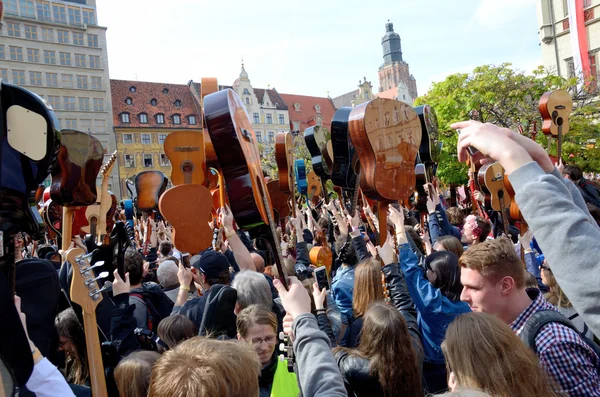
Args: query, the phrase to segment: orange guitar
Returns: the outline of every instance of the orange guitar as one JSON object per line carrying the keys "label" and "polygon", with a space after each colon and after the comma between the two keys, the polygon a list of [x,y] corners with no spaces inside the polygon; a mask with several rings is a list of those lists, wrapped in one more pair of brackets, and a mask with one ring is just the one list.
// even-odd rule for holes
{"label": "orange guitar", "polygon": [[569,117],[573,108],[573,103],[571,95],[566,90],[555,90],[557,91],[546,92],[541,98],[539,102],[539,110],[543,119],[542,128],[542,132],[547,135],[556,137],[557,141],[557,157],[558,161],[562,161],[562,148],[563,136],[567,134],[569,130]]}
{"label": "orange guitar", "polygon": [[500,213],[503,221],[504,231],[507,236],[508,234],[509,226],[505,210],[509,208],[511,203],[511,199],[505,189],[504,177],[505,173],[504,169],[500,163],[496,162],[492,163],[489,163],[481,167],[478,173],[479,184],[485,196],[485,204],[487,208],[490,208]]}

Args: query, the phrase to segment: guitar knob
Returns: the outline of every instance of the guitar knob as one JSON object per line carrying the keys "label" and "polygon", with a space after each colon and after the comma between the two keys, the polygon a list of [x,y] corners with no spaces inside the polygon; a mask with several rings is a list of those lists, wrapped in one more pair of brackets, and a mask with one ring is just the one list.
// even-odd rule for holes
{"label": "guitar knob", "polygon": [[285,352],[286,350],[286,344],[284,343],[280,343],[279,348],[279,349],[281,352]]}

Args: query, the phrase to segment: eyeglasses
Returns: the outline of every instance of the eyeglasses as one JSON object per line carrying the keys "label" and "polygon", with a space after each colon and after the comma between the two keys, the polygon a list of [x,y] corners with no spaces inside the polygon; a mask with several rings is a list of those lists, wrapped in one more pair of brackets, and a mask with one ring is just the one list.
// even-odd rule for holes
{"label": "eyeglasses", "polygon": [[264,338],[254,338],[251,340],[252,344],[256,346],[260,345],[264,342],[265,342],[269,345],[275,344],[277,340],[277,335],[270,335]]}

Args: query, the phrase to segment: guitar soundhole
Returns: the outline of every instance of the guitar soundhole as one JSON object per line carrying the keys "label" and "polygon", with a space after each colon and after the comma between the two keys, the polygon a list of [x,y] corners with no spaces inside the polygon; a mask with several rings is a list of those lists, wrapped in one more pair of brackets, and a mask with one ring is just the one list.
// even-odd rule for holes
{"label": "guitar soundhole", "polygon": [[498,193],[499,198],[500,198],[502,199],[504,195],[504,191],[503,190],[499,190]]}
{"label": "guitar soundhole", "polygon": [[184,162],[181,166],[181,168],[182,172],[186,173],[190,173],[193,171],[194,167],[192,163],[190,162]]}

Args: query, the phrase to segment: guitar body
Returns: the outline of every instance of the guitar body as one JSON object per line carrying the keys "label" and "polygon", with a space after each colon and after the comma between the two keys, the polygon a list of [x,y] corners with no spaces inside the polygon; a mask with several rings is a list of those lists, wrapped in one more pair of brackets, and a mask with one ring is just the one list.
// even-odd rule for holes
{"label": "guitar body", "polygon": [[416,209],[421,213],[427,213],[427,203],[428,195],[425,189],[425,186],[427,182],[426,169],[425,165],[423,163],[419,163],[415,165],[415,177],[416,183],[415,187],[416,201]]}
{"label": "guitar body", "polygon": [[159,208],[161,213],[164,217],[173,227],[173,242],[176,248],[182,252],[187,252],[195,254],[200,252],[211,246],[213,234],[213,230],[209,227],[209,223],[212,219],[211,209],[213,205],[213,199],[209,190],[201,184],[184,184],[169,189],[160,197],[159,204]]}
{"label": "guitar body", "polygon": [[424,105],[413,108],[419,117],[421,124],[422,137],[419,152],[420,161],[425,164],[430,163],[437,163],[439,160],[440,150],[437,144],[438,138],[438,123],[436,114],[431,106],[427,105]]}
{"label": "guitar body", "polygon": [[510,207],[511,201],[510,196],[506,194],[504,178],[505,173],[503,168],[500,163],[495,162],[484,165],[479,169],[478,176],[479,184],[485,196],[485,203],[486,207],[498,212],[502,212],[506,209]]}
{"label": "guitar body", "polygon": [[333,184],[344,189],[354,189],[356,182],[356,175],[352,166],[352,160],[354,156],[354,148],[353,143],[350,138],[348,127],[350,114],[354,108],[348,107],[342,107],[336,111],[333,117],[331,127],[331,138],[333,157],[333,163],[331,171],[331,177]]}
{"label": "guitar body", "polygon": [[322,246],[312,247],[309,253],[309,257],[312,264],[317,267],[325,266],[328,274],[330,272],[333,260],[333,255],[331,249],[328,247]]}
{"label": "guitar body", "polygon": [[351,138],[358,155],[361,167],[360,178],[360,188],[367,197],[380,201],[388,201],[403,200],[408,204],[408,199],[415,189],[415,171],[414,166],[421,140],[421,127],[419,119],[415,112],[408,104],[390,99],[378,98],[353,108],[350,116],[349,129]]}
{"label": "guitar body", "polygon": [[167,178],[161,171],[145,171],[138,174],[135,179],[135,187],[137,194],[137,208],[141,211],[146,211],[157,210],[158,208],[159,199],[166,189],[168,182]]}
{"label": "guitar body", "polygon": [[312,158],[312,167],[317,176],[324,180],[330,179],[331,172],[330,163],[328,164],[324,156],[327,152],[327,145],[330,140],[331,142],[331,134],[325,127],[319,126],[311,126],[304,131],[304,139],[309,152]]}
{"label": "guitar body", "polygon": [[164,141],[164,150],[172,165],[171,180],[174,186],[185,184],[202,184],[205,180],[205,175],[206,163],[204,155],[204,136],[202,132],[196,131],[176,131],[169,134]]}
{"label": "guitar body", "polygon": [[102,164],[104,155],[103,148],[99,140],[88,134],[73,130],[61,130],[61,143],[57,160],[51,172],[52,176],[50,195],[53,201],[64,206],[85,206],[94,204],[97,200],[96,180]]}
{"label": "guitar body", "polygon": [[516,202],[515,198],[515,192],[509,179],[509,177],[506,173],[504,176],[504,187],[506,194],[510,200],[509,213],[510,218],[514,221],[524,223],[525,221]]}
{"label": "guitar body", "polygon": [[279,181],[279,185],[282,191],[285,193],[291,194],[294,189],[293,154],[293,138],[291,132],[282,132],[276,134],[275,151],[275,157],[278,169]]}
{"label": "guitar body", "polygon": [[62,206],[56,203],[49,199],[44,204],[42,208],[42,215],[44,222],[48,228],[54,232],[58,237],[61,237],[62,231]]}
{"label": "guitar body", "polygon": [[127,226],[133,230],[134,228],[134,208],[133,201],[129,199],[125,199],[127,200],[122,200],[120,205],[123,209]]}
{"label": "guitar body", "polygon": [[242,228],[248,229],[263,224],[268,224],[267,211],[263,198],[269,199],[261,167],[256,138],[243,103],[237,94],[232,89],[225,89],[204,97],[204,111],[206,124],[223,176],[231,205],[231,209],[237,224]]}
{"label": "guitar body", "polygon": [[543,133],[547,135],[556,137],[557,141],[557,158],[562,160],[562,148],[563,136],[567,134],[570,128],[569,121],[569,117],[573,109],[573,103],[571,95],[566,90],[556,90],[547,92],[540,98],[539,105],[539,110],[543,119],[542,128]]}
{"label": "guitar body", "polygon": [[307,178],[308,193],[308,197],[311,201],[318,198],[323,196],[323,192],[321,178],[316,174],[314,170],[308,173]]}
{"label": "guitar body", "polygon": [[[289,201],[291,197],[290,193],[285,192],[281,189],[279,180],[272,180],[267,183],[267,189],[271,200],[272,208],[280,220],[290,215],[290,205]],[[279,223],[277,219],[275,221]]]}
{"label": "guitar body", "polygon": [[296,159],[294,168],[295,170],[295,177],[298,189],[299,194],[302,196],[306,196],[308,191],[308,185],[307,180],[306,169],[304,159]]}

